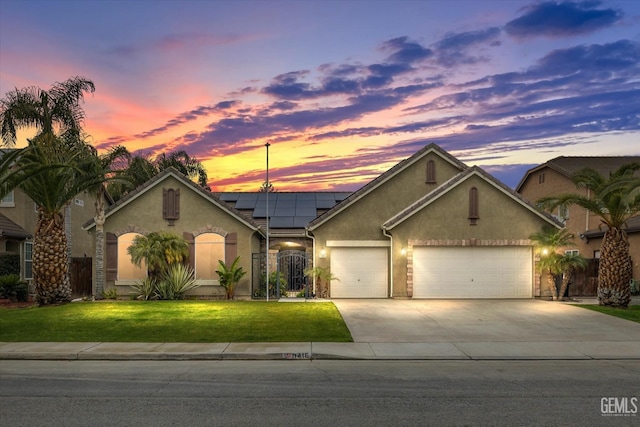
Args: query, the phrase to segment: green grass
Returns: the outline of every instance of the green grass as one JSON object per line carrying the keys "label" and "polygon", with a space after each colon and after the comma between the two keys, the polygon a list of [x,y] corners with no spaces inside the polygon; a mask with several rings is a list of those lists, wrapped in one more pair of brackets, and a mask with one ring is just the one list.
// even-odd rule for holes
{"label": "green grass", "polygon": [[618,317],[624,319],[629,320],[640,323],[640,305],[634,305],[630,306],[626,309],[615,308],[603,306],[595,305],[578,305],[581,307],[606,314]]}
{"label": "green grass", "polygon": [[244,301],[130,301],[126,302],[88,302],[38,308],[12,309],[0,309],[0,342],[84,342],[268,342],[352,342],[352,337],[334,303],[289,303]]}

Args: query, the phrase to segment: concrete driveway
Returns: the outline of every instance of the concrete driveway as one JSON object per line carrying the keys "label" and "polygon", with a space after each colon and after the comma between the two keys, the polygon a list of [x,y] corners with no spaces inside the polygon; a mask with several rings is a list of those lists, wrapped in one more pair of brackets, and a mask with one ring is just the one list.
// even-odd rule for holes
{"label": "concrete driveway", "polygon": [[476,342],[598,342],[605,343],[640,342],[640,324],[606,315],[564,303],[535,300],[401,300],[379,299],[333,299],[351,332],[354,342],[383,343],[453,343]]}

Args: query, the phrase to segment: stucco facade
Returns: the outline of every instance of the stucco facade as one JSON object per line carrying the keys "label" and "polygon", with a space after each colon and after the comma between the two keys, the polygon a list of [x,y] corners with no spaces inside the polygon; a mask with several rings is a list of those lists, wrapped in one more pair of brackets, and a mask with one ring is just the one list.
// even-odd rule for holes
{"label": "stucco facade", "polygon": [[[29,281],[32,277],[25,277],[25,242],[30,242],[34,232],[37,220],[37,214],[35,202],[19,189],[15,189],[0,205],[0,213],[24,230],[30,237],[25,240],[24,237],[17,239],[0,239],[0,251],[18,252],[21,256],[21,276]],[[71,202],[64,210],[68,238],[69,256],[73,258],[91,258],[93,254],[93,238],[82,227],[85,222],[93,217],[95,213],[95,196],[86,191],[75,196]]]}
{"label": "stucco facade", "polygon": [[[546,224],[559,227],[555,220],[522,200],[512,191],[477,167],[469,168],[435,145],[431,144],[387,172],[320,217],[310,223],[308,230],[315,240],[315,264],[333,270],[332,253],[339,249],[341,258],[346,255],[344,248],[351,248],[353,254],[359,248],[386,248],[388,266],[385,270],[389,289],[386,297],[413,298],[413,251],[415,247],[431,246],[438,247],[498,247],[533,247],[528,237]],[[535,281],[533,269],[529,269],[525,279],[533,289]],[[425,181],[425,170],[435,167],[435,180],[433,174]],[[539,283],[528,295],[539,296]],[[474,192],[473,213],[471,213],[470,191]],[[342,286],[336,281],[332,286]],[[530,259],[534,253],[529,249]],[[464,260],[459,261],[464,269]]]}
{"label": "stucco facade", "polygon": [[[190,245],[190,265],[195,266],[195,259],[198,252],[198,238],[206,234],[219,236],[220,244],[224,243],[224,250],[220,249],[220,255],[226,263],[232,263],[236,256],[240,257],[239,264],[247,273],[236,287],[236,297],[241,298],[249,298],[251,294],[251,284],[252,254],[260,251],[261,232],[258,226],[234,211],[210,193],[202,189],[174,170],[167,170],[119,202],[107,211],[104,224],[105,240],[106,289],[116,287],[121,295],[126,295],[129,291],[129,285],[136,281],[122,276],[123,265],[117,265],[118,260],[124,264],[121,245],[127,234],[146,234],[150,232],[165,231],[185,238]],[[209,263],[206,277],[199,281],[202,286],[189,294],[218,297],[225,294],[213,272],[217,266],[217,258]],[[167,219],[166,211],[165,192],[169,189],[179,196],[179,213]],[[85,228],[91,232],[95,233],[95,225],[92,221]],[[204,273],[196,270],[196,274],[205,277]]]}
{"label": "stucco facade", "polygon": [[[515,189],[524,198],[532,203],[536,203],[542,197],[571,193],[589,197],[588,190],[576,187],[572,180],[572,173],[584,167],[593,168],[605,176],[622,165],[640,161],[640,157],[577,157],[573,158],[561,157],[549,161],[528,171]],[[574,234],[574,245],[563,250],[578,250],[581,255],[587,259],[598,258],[602,240],[601,234],[602,224],[599,217],[583,208],[575,205],[565,209],[555,209],[552,213],[560,219],[568,230]],[[640,281],[640,229],[636,229],[640,223],[640,217],[631,219],[628,229],[628,233],[633,270],[633,278]]]}

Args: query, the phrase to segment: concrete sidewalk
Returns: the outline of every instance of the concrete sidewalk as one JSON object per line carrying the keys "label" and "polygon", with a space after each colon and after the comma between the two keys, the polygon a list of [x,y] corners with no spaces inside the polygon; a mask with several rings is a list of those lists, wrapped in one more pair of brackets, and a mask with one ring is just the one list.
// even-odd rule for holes
{"label": "concrete sidewalk", "polygon": [[0,360],[20,359],[25,360],[301,360],[342,359],[377,360],[508,360],[627,359],[640,359],[640,341],[625,341],[555,342],[551,341],[539,342],[526,341],[480,342],[389,343],[379,342],[365,343],[361,342],[345,343],[316,342],[282,343],[114,343],[82,342],[0,343]]}
{"label": "concrete sidewalk", "polygon": [[249,343],[174,343],[50,342],[32,343],[26,342],[0,343],[0,359],[97,360],[301,360],[324,359],[399,360],[489,360],[640,359],[640,324],[566,304],[535,300],[413,300],[363,299],[359,300],[333,300],[351,333],[354,341],[349,343],[315,342]]}

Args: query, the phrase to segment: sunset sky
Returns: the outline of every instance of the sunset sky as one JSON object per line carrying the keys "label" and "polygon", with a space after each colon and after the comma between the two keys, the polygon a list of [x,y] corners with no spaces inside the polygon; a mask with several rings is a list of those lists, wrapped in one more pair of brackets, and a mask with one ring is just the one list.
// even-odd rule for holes
{"label": "sunset sky", "polygon": [[[277,191],[355,190],[432,141],[470,166],[477,164],[513,188],[527,169],[558,156],[640,155],[640,1],[562,2],[455,0],[239,0],[235,1],[121,0],[0,0],[0,96],[17,87],[37,86],[48,89],[52,83],[78,75],[94,81],[96,93],[85,98],[85,129],[99,150],[118,144],[153,155],[183,149],[206,165],[213,191],[257,191],[265,178],[266,141],[272,143],[269,154],[270,178]],[[20,146],[31,133],[22,132]]]}

